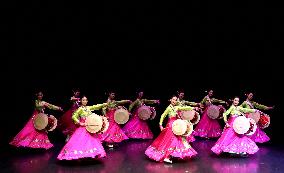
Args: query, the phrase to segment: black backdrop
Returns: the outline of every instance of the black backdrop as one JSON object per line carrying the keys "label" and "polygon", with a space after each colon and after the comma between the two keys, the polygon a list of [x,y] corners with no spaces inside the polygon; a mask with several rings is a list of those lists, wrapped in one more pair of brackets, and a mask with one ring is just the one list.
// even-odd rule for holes
{"label": "black backdrop", "polygon": [[[107,99],[104,93],[107,89],[114,89],[117,93],[117,99],[134,99],[136,88],[143,88],[147,98],[160,99],[161,103],[158,109],[159,116],[167,105],[167,100],[179,87],[184,89],[188,100],[199,101],[204,97],[206,88],[214,88],[216,98],[228,99],[236,95],[243,97],[245,90],[255,91],[255,100],[266,105],[276,105],[276,110],[267,112],[272,116],[272,124],[267,131],[272,138],[272,142],[279,143],[282,127],[282,97],[283,80],[280,59],[283,55],[281,49],[283,45],[282,9],[275,4],[234,4],[230,2],[223,4],[194,2],[190,4],[180,4],[176,2],[166,3],[131,3],[119,2],[107,4],[75,4],[59,2],[55,4],[38,2],[28,3],[23,4],[13,4],[1,11],[6,16],[3,21],[2,34],[2,57],[6,62],[1,63],[2,95],[3,104],[1,117],[2,123],[0,131],[1,145],[5,145],[19,132],[32,114],[35,91],[39,89],[44,92],[46,101],[68,109],[68,100],[72,94],[71,89],[76,86],[89,97],[90,104],[101,103]],[[52,141],[59,141],[63,139],[59,132],[50,133]],[[155,134],[159,134],[158,119],[150,123]],[[59,113],[50,111],[59,118]]]}

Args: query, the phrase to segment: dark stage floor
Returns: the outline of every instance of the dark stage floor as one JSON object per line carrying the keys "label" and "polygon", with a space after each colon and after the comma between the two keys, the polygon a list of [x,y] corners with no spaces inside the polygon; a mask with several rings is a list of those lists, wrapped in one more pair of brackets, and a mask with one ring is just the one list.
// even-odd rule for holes
{"label": "dark stage floor", "polygon": [[151,141],[128,141],[113,149],[106,149],[107,157],[98,161],[89,160],[73,161],[58,162],[56,158],[63,144],[59,144],[54,148],[48,151],[37,151],[24,149],[10,148],[2,152],[0,162],[1,173],[11,172],[22,173],[30,173],[39,172],[43,173],[48,172],[58,173],[81,172],[96,172],[100,173],[109,172],[113,173],[120,172],[131,172],[168,173],[166,172],[177,173],[183,172],[190,173],[220,173],[218,172],[227,173],[265,173],[284,172],[284,148],[272,144],[259,145],[260,150],[257,154],[244,158],[233,158],[226,156],[217,156],[211,153],[210,150],[215,141],[203,140],[198,140],[192,144],[198,153],[197,157],[190,160],[174,162],[174,164],[158,163],[148,160],[144,153],[145,149],[151,144]]}

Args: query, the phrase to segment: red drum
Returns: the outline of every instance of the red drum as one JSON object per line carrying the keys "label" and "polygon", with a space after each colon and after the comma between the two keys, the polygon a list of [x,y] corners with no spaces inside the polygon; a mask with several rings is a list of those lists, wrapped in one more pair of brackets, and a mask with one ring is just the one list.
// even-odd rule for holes
{"label": "red drum", "polygon": [[250,136],[254,134],[256,132],[257,126],[256,122],[251,118],[248,118],[250,123],[250,127],[249,130],[244,134]]}
{"label": "red drum", "polygon": [[52,131],[57,127],[57,119],[52,115],[48,116],[47,114],[40,113],[38,114],[34,117],[33,122],[35,129],[39,130],[43,130]]}
{"label": "red drum", "polygon": [[270,124],[270,116],[266,114],[262,114],[261,113],[260,118],[258,122],[259,127],[263,129],[268,127]]}

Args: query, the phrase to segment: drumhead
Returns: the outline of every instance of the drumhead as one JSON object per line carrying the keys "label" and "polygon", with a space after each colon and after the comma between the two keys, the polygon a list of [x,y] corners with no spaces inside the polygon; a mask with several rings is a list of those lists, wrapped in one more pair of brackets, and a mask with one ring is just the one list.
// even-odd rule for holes
{"label": "drumhead", "polygon": [[252,118],[257,124],[260,118],[260,113],[259,112],[255,112],[253,113],[249,113],[247,114],[247,118]]}
{"label": "drumhead", "polygon": [[209,118],[213,119],[217,119],[218,118],[220,114],[219,107],[214,105],[212,105],[208,107],[207,110],[207,114]]}
{"label": "drumhead", "polygon": [[185,120],[189,120],[189,121],[193,119],[195,115],[196,111],[192,110],[190,111],[182,111],[181,114],[181,118]]}
{"label": "drumhead", "polygon": [[117,124],[125,124],[129,119],[129,113],[126,109],[122,108],[118,109],[117,109],[114,114],[114,119]]}
{"label": "drumhead", "polygon": [[187,129],[188,122],[187,124],[186,120],[185,120],[178,119],[174,121],[172,125],[172,130],[174,134],[180,136],[180,135],[184,135],[186,133]]}
{"label": "drumhead", "polygon": [[269,127],[270,123],[270,116],[266,114],[262,114],[259,121],[258,122],[259,127],[263,129]]}
{"label": "drumhead", "polygon": [[138,110],[138,115],[140,119],[144,120],[148,120],[150,117],[152,113],[151,109],[147,106],[141,106]]}
{"label": "drumhead", "polygon": [[248,132],[250,127],[250,124],[249,119],[244,116],[240,116],[236,118],[233,123],[233,127],[234,131],[238,134],[244,134]]}
{"label": "drumhead", "polygon": [[38,113],[40,114],[37,114],[34,118],[33,122],[35,129],[40,130],[42,130],[46,128],[48,124],[48,117],[47,115],[43,113]]}
{"label": "drumhead", "polygon": [[94,113],[92,113],[92,114],[86,117],[86,122],[85,120],[86,126],[86,130],[91,133],[96,133],[100,131],[103,125],[103,122],[102,117]]}

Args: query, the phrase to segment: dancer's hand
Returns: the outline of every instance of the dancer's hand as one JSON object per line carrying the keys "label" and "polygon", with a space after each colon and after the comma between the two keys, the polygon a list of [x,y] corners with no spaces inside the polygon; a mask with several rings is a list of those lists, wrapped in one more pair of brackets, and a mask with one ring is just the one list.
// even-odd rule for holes
{"label": "dancer's hand", "polygon": [[80,126],[86,126],[86,123],[80,122],[80,124],[79,122]]}
{"label": "dancer's hand", "polygon": [[155,101],[156,104],[160,104],[160,101],[158,100]]}
{"label": "dancer's hand", "polygon": [[274,109],[275,106],[271,106],[273,107],[268,107],[268,110]]}
{"label": "dancer's hand", "polygon": [[162,131],[164,129],[162,125],[160,125],[160,130]]}
{"label": "dancer's hand", "polygon": [[226,121],[226,128],[229,128],[230,126]]}

